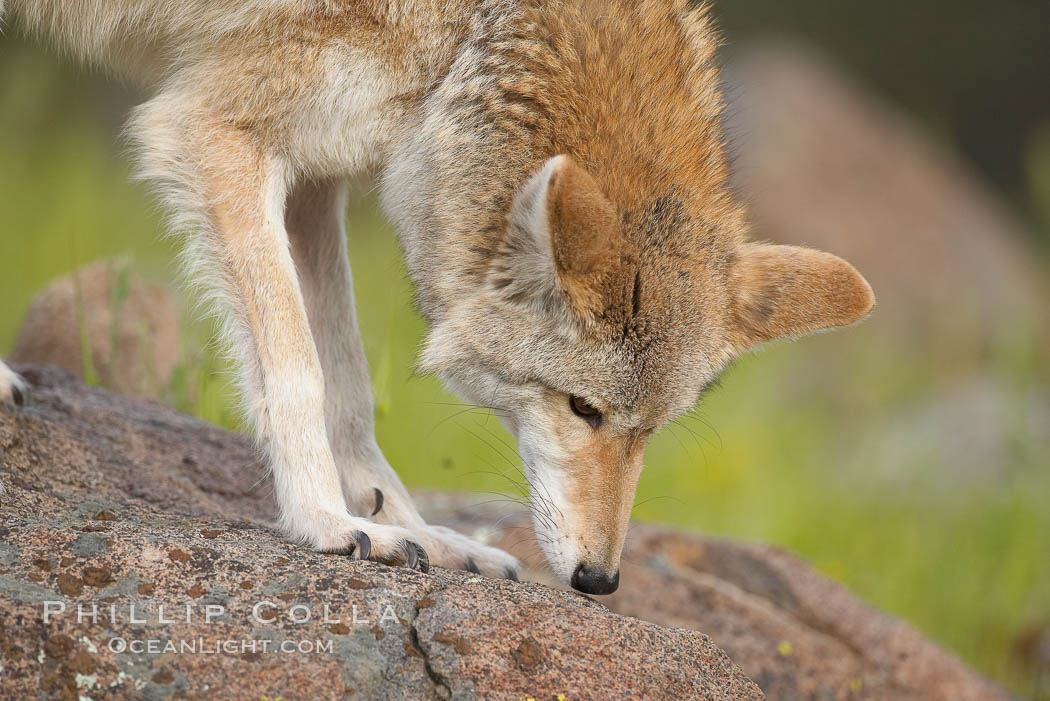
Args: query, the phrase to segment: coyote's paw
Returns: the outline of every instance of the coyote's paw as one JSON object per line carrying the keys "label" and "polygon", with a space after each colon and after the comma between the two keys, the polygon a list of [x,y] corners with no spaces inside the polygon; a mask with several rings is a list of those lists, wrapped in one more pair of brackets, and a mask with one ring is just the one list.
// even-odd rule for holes
{"label": "coyote's paw", "polygon": [[392,566],[403,566],[423,572],[429,571],[430,561],[427,552],[413,533],[401,527],[375,523],[363,518],[322,512],[299,518],[284,517],[286,528],[294,537],[321,552],[347,556],[359,560],[368,560]]}
{"label": "coyote's paw", "polygon": [[430,526],[422,523],[414,504],[405,497],[398,497],[399,493],[404,494],[404,490],[391,489],[386,492],[376,487],[372,493],[359,496],[357,500],[351,500],[351,508],[367,509],[372,513],[390,522],[404,524],[414,535],[415,541],[423,545],[430,557],[430,564],[441,568],[465,570],[488,577],[517,580],[520,564],[517,559],[501,550],[484,545],[476,540],[451,529],[439,526]]}
{"label": "coyote's paw", "polygon": [[517,580],[520,564],[518,560],[504,551],[484,545],[476,540],[449,528],[428,525],[422,522],[414,505],[403,489],[375,488],[348,498],[350,508],[360,513],[369,513],[388,523],[399,524],[411,531],[414,542],[421,544],[429,556],[430,564],[441,568],[464,570],[492,578],[503,578]]}
{"label": "coyote's paw", "polygon": [[12,403],[19,406],[24,405],[27,394],[27,386],[24,380],[0,360],[0,404],[7,403]]}
{"label": "coyote's paw", "polygon": [[363,518],[324,512],[315,512],[310,515],[293,519],[286,515],[284,519],[285,528],[292,536],[321,552],[343,555],[359,560],[367,560],[393,566],[403,566],[426,573],[432,565],[450,569],[460,569],[491,577],[517,580],[520,564],[517,559],[501,550],[484,545],[451,529],[435,526],[426,526],[416,529],[407,529],[400,526],[375,523]]}
{"label": "coyote's paw", "polygon": [[431,557],[431,561],[433,565],[449,569],[461,569],[488,577],[517,580],[521,563],[513,556],[499,549],[484,545],[476,540],[448,528],[437,526],[428,526],[420,536]]}

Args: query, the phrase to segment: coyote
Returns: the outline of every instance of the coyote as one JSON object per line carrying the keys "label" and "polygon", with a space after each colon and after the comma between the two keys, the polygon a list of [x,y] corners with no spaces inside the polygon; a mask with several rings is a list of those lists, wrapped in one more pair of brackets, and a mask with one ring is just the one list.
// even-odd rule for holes
{"label": "coyote", "polygon": [[[430,564],[514,579],[520,563],[498,549],[424,522],[375,440],[369,377],[355,315],[344,215],[347,178],[363,170],[375,173],[384,210],[397,232],[428,328],[419,363],[470,402],[494,409],[516,440],[533,497],[535,531],[557,579],[586,593],[607,594],[618,588],[620,556],[648,437],[691,406],[733,358],[769,341],[857,322],[874,308],[873,290],[853,267],[835,256],[809,249],[748,242],[745,212],[728,187],[714,31],[708,7],[683,0],[6,0],[14,25],[139,83],[153,95],[129,120],[143,177],[156,184],[184,248],[189,278],[223,312],[226,339],[235,355],[244,408],[267,455],[284,533],[321,551],[426,570]],[[24,398],[25,386],[4,367],[0,387],[6,398]]]}

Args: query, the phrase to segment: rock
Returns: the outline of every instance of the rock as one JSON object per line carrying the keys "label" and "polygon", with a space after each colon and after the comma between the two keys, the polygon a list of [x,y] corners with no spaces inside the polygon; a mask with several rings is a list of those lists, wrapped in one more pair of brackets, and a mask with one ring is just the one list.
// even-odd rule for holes
{"label": "rock", "polygon": [[[970,669],[905,623],[881,614],[789,553],[774,547],[710,538],[654,526],[634,524],[624,552],[621,590],[600,600],[613,611],[670,627],[704,631],[773,699],[940,699],[956,701],[1010,698],[1008,694]],[[503,531],[495,542],[527,561],[537,562],[538,544],[523,537],[527,522],[523,514],[518,521],[471,504],[467,497],[444,494],[416,494],[427,518],[475,535],[498,526]],[[527,573],[530,578],[543,579],[542,573]]]}
{"label": "rock", "polygon": [[1034,324],[1047,332],[1045,274],[1023,225],[972,169],[904,113],[809,48],[781,43],[749,45],[731,52],[726,72],[729,102],[727,131],[731,136],[735,184],[750,204],[758,237],[821,248],[845,257],[869,279],[879,299],[877,313],[864,324],[880,337],[909,332],[921,346],[951,333],[976,345]]}
{"label": "rock", "polygon": [[802,352],[774,349],[766,355],[791,358],[753,389],[752,401],[796,407],[803,396],[807,410],[829,415],[824,434],[811,436],[819,447],[803,458],[813,470],[863,493],[877,489],[917,492],[940,501],[946,488],[988,504],[1011,489],[1011,479],[1042,464],[1050,441],[1050,402],[1045,389],[1050,365],[1050,296],[1045,255],[1034,248],[1034,237],[977,172],[919,122],[815,48],[778,40],[739,45],[727,54],[727,129],[731,144],[734,184],[749,204],[756,238],[817,247],[845,257],[870,280],[879,302],[873,314],[857,327],[805,340]]}
{"label": "rock", "polygon": [[[1010,696],[904,622],[878,612],[794,556],[778,548],[713,538],[635,523],[625,546],[620,591],[602,600],[612,611],[674,628],[699,630],[710,636],[771,699],[912,699],[953,701],[1006,699]],[[425,517],[471,534],[497,533],[494,541],[527,562],[538,563],[539,544],[524,535],[529,526],[524,514],[515,520],[460,495],[416,493]],[[527,578],[544,580],[544,573],[527,572]]]}
{"label": "rock", "polygon": [[534,583],[491,580],[436,568],[428,575],[315,553],[286,542],[268,526],[274,506],[250,442],[150,401],[119,396],[82,385],[58,369],[17,366],[31,384],[31,401],[22,411],[0,406],[0,478],[9,486],[0,511],[0,698],[385,698],[518,698],[555,699],[668,698],[759,699],[763,694],[706,635],[620,616],[587,598]]}
{"label": "rock", "polygon": [[[543,570],[527,572],[532,583],[497,582],[435,568],[430,576],[317,554],[284,542],[269,526],[274,507],[263,469],[248,440],[150,402],[85,387],[57,369],[20,366],[32,386],[31,404],[19,412],[0,407],[0,478],[12,488],[0,507],[0,635],[0,689],[91,697],[90,689],[157,697],[222,688],[234,674],[246,697],[340,697],[345,691],[368,697],[448,698],[761,698],[746,673],[772,698],[997,699],[1007,695],[907,625],[874,610],[787,552],[636,524],[627,543],[621,591],[599,603],[536,583],[550,580]],[[458,494],[422,492],[416,496],[427,518],[494,541],[535,565],[539,561],[526,518]],[[261,650],[222,654],[118,653],[109,648],[131,640],[249,640],[333,645],[330,652],[278,654]],[[115,605],[118,620],[77,625],[76,604]],[[43,601],[64,602],[66,611],[43,624]],[[224,616],[205,621],[209,606],[224,606]],[[146,623],[128,621],[132,603]]]}
{"label": "rock", "polygon": [[[772,698],[856,698],[974,700],[1005,699],[1009,696],[905,623],[882,614],[857,599],[843,587],[821,575],[794,556],[774,547],[701,538],[654,528],[637,527],[627,557],[649,565],[635,576],[635,584],[607,601],[612,610],[666,625],[704,631]],[[655,600],[644,592],[659,589],[667,593]]]}
{"label": "rock", "polygon": [[159,396],[167,389],[179,359],[179,317],[173,294],[164,286],[146,281],[122,261],[102,260],[84,266],[53,281],[36,295],[27,311],[8,361],[56,365],[84,380],[86,346],[90,353],[91,368],[100,385],[116,391],[154,397]]}

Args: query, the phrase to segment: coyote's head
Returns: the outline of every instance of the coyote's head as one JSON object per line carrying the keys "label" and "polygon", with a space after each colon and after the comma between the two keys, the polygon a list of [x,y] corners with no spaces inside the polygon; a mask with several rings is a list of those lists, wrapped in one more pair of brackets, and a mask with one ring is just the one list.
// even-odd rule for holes
{"label": "coyote's head", "polygon": [[693,407],[702,392],[734,357],[769,341],[854,322],[869,314],[875,301],[867,282],[844,260],[814,250],[747,242],[747,221],[729,188],[719,120],[721,107],[712,55],[715,42],[704,15],[682,0],[539,3],[503,39],[476,43],[476,53],[464,52],[430,102],[431,112],[404,159],[418,164],[397,173],[396,184],[405,193],[416,187],[427,193],[428,208],[401,207],[403,221],[432,237],[430,261],[409,252],[409,265],[420,284],[423,309],[433,322],[422,362],[473,403],[497,409],[515,438],[533,494],[535,532],[557,576],[583,592],[605,594],[617,589],[620,557],[647,441],[661,426]]}
{"label": "coyote's head", "polygon": [[[471,402],[496,409],[516,439],[533,496],[535,532],[557,576],[584,592],[602,594],[617,588],[620,556],[648,439],[664,424],[693,407],[702,391],[735,356],[767,341],[854,322],[868,314],[875,303],[870,287],[850,265],[835,256],[803,248],[755,244],[713,235],[705,239],[703,227],[715,225],[701,217],[690,222],[687,204],[671,196],[655,201],[634,220],[619,215],[595,180],[569,156],[551,158],[523,187],[514,206],[504,245],[496,254],[483,291],[434,327],[423,360]],[[697,237],[658,236],[683,227],[694,227]],[[639,226],[648,230],[646,239],[629,234]]]}

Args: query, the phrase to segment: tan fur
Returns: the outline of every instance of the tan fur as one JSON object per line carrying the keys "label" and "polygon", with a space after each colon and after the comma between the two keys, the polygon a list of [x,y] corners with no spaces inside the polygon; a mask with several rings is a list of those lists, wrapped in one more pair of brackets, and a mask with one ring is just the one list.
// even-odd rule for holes
{"label": "tan fur", "polygon": [[617,271],[631,267],[632,250],[621,234],[616,212],[592,177],[569,158],[562,158],[552,174],[548,191],[546,213],[549,225],[554,264],[558,277],[575,313],[585,320],[602,311],[603,301],[616,292],[605,288],[609,283],[616,284]]}
{"label": "tan fur", "polygon": [[620,554],[625,537],[636,489],[642,470],[646,436],[631,433],[626,435],[595,435],[580,449],[574,452],[571,458],[579,473],[569,488],[569,498],[577,507],[573,513],[582,546],[582,560],[605,571],[614,572],[618,570]]}
{"label": "tan fur", "polygon": [[[683,0],[61,0],[8,0],[16,20],[80,56],[135,76],[155,93],[132,117],[131,132],[141,150],[143,176],[158,184],[186,246],[192,278],[219,305],[239,367],[247,412],[270,456],[286,531],[318,548],[350,551],[369,538],[377,559],[393,561],[404,539],[424,544],[436,563],[500,574],[517,564],[507,556],[423,523],[374,441],[365,364],[352,307],[350,276],[345,250],[339,214],[341,181],[354,172],[375,169],[383,205],[398,233],[429,329],[421,362],[473,402],[496,408],[516,438],[537,507],[536,528],[555,573],[568,582],[578,564],[608,573],[617,565],[646,437],[695,403],[699,394],[737,354],[764,341],[854,322],[871,310],[871,290],[850,266],[827,254],[749,245],[744,211],[727,186],[713,30],[707,9]],[[569,411],[572,395],[601,410],[603,421],[595,428]],[[390,495],[375,524],[362,518],[374,508],[376,488]]]}
{"label": "tan fur", "polygon": [[739,350],[745,350],[769,341],[797,336],[827,327],[848,325],[868,315],[874,307],[875,299],[872,289],[853,267],[844,261],[827,253],[799,247],[749,244],[741,247],[740,260],[735,269],[734,342]]}

